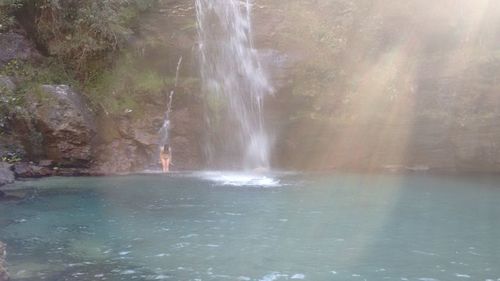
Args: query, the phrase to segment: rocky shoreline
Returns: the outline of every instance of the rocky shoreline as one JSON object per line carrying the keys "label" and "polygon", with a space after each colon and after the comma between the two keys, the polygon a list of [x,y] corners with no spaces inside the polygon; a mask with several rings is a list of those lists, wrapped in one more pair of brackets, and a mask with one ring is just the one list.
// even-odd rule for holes
{"label": "rocky shoreline", "polygon": [[101,176],[105,175],[105,173],[85,168],[60,168],[50,163],[54,162],[46,160],[48,161],[41,161],[38,163],[18,162],[20,163],[11,164],[4,162],[0,162],[0,186],[11,184],[16,180],[34,178],[38,178],[54,176]]}

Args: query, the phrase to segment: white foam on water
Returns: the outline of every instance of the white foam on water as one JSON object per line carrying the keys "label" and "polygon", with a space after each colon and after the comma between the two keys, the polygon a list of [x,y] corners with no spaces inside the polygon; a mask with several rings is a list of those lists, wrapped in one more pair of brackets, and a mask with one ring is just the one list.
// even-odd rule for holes
{"label": "white foam on water", "polygon": [[236,213],[226,212],[223,214],[230,216],[242,216],[242,214],[240,213]]}
{"label": "white foam on water", "polygon": [[462,274],[456,273],[455,276],[461,278],[471,278],[471,276],[466,274]]}
{"label": "white foam on water", "polygon": [[418,250],[412,250],[412,253],[423,255],[434,256],[438,255],[436,254],[431,252],[427,252]]}
{"label": "white foam on water", "polygon": [[266,275],[261,279],[258,280],[260,281],[272,281],[277,280],[282,277],[288,277],[288,275],[279,273],[280,272],[274,272]]}
{"label": "white foam on water", "polygon": [[191,243],[187,242],[180,242],[182,243],[177,243],[171,246],[174,247],[172,248],[178,249],[187,247],[191,245]]}
{"label": "white foam on water", "polygon": [[199,236],[199,234],[191,233],[192,234],[188,234],[180,237],[182,239],[186,239],[195,237]]}
{"label": "white foam on water", "polygon": [[305,275],[300,273],[296,274],[295,274],[290,278],[293,279],[305,279]]}
{"label": "white foam on water", "polygon": [[227,186],[246,187],[250,186],[257,187],[265,187],[265,188],[282,186],[279,180],[273,177],[270,174],[258,173],[232,172],[204,172],[197,175],[205,180],[207,180],[219,185]]}

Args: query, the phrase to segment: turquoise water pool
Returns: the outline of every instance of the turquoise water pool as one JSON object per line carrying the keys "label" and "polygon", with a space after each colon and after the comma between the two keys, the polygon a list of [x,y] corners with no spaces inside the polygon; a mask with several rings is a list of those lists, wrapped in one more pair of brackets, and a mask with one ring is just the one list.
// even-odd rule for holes
{"label": "turquoise water pool", "polygon": [[13,188],[27,192],[25,200],[0,203],[0,239],[8,244],[8,265],[13,280],[275,280],[500,280],[500,177],[465,177],[334,174],[293,174],[245,175],[230,173],[183,173],[166,176],[154,174],[96,178],[53,178],[18,183]]}

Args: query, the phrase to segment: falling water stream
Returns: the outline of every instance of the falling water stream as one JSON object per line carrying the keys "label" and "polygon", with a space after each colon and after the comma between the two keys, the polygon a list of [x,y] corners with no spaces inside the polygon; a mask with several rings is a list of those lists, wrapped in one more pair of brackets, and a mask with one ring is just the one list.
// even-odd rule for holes
{"label": "falling water stream", "polygon": [[165,116],[163,124],[159,132],[159,149],[165,145],[171,146],[170,145],[170,126],[171,128],[170,120],[170,116],[172,109],[172,103],[174,94],[177,87],[178,86],[179,74],[183,58],[182,55],[179,59],[176,70],[176,73],[174,87],[170,92],[166,101],[166,105]]}
{"label": "falling water stream", "polygon": [[207,102],[208,113],[207,118],[208,139],[205,147],[209,161],[219,163],[220,168],[246,169],[244,170],[268,169],[270,165],[269,156],[270,145],[263,118],[263,103],[265,96],[272,92],[272,88],[260,63],[257,51],[252,47],[251,10],[251,1],[229,0],[196,0],[202,86]]}

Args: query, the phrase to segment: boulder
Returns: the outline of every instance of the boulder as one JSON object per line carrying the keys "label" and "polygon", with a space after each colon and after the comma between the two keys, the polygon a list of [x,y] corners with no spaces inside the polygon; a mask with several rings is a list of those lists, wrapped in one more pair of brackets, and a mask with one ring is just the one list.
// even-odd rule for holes
{"label": "boulder", "polygon": [[122,173],[143,170],[149,164],[150,158],[144,146],[134,140],[126,139],[116,139],[108,144],[103,145],[99,147],[96,154],[98,158],[98,165],[96,169],[98,173],[111,174]]}
{"label": "boulder", "polygon": [[97,162],[95,169],[96,173],[111,174],[141,171],[148,168],[152,162],[152,158],[156,155],[156,150],[158,146],[158,130],[162,122],[162,110],[146,105],[145,111],[151,113],[140,118],[136,118],[130,115],[123,115],[119,116],[99,118],[98,129],[99,133],[98,137],[99,143],[95,153]]}
{"label": "boulder", "polygon": [[19,33],[11,32],[4,33],[0,33],[0,68],[6,64],[13,60],[30,60],[37,59],[41,57],[39,53],[36,49],[33,43],[24,35]]}
{"label": "boulder", "polygon": [[92,147],[96,129],[93,117],[90,110],[82,99],[81,95],[66,85],[43,85],[41,88],[41,97],[32,104],[33,123],[42,136],[42,147],[44,156],[48,159],[53,160],[62,166],[75,167],[84,167],[89,166],[92,160]]}
{"label": "boulder", "polygon": [[150,110],[151,114],[138,119],[131,118],[125,117],[121,117],[117,122],[117,126],[119,130],[120,135],[126,138],[132,139],[145,146],[157,145],[159,136],[158,137],[159,128],[163,122],[163,112],[155,108],[152,109],[148,108],[145,110]]}
{"label": "boulder", "polygon": [[53,167],[54,165],[54,161],[52,160],[40,160],[38,164],[41,167]]}
{"label": "boulder", "polygon": [[0,163],[0,186],[11,183],[13,183],[15,178],[14,175],[14,174],[11,169],[11,165],[7,163],[1,162]]}
{"label": "boulder", "polygon": [[18,163],[13,166],[14,173],[17,178],[36,178],[50,176],[54,174],[54,171],[46,167],[42,167],[30,164],[31,163]]}
{"label": "boulder", "polygon": [[0,190],[0,202],[13,202],[11,201],[17,202],[21,201],[27,197],[28,193],[29,192],[21,191],[4,191]]}
{"label": "boulder", "polygon": [[60,168],[54,167],[52,175],[57,176],[75,177],[80,176],[101,176],[105,175],[105,174],[99,171],[93,169],[79,168]]}
{"label": "boulder", "polygon": [[9,279],[9,275],[8,277],[7,270],[5,265],[6,253],[6,246],[0,240],[0,281],[8,281]]}
{"label": "boulder", "polygon": [[99,171],[80,167],[76,168],[68,167],[53,167],[50,160],[41,160],[38,165],[31,162],[24,162],[16,163],[13,167],[13,171],[16,178],[38,178],[52,176],[98,176],[103,174]]}

